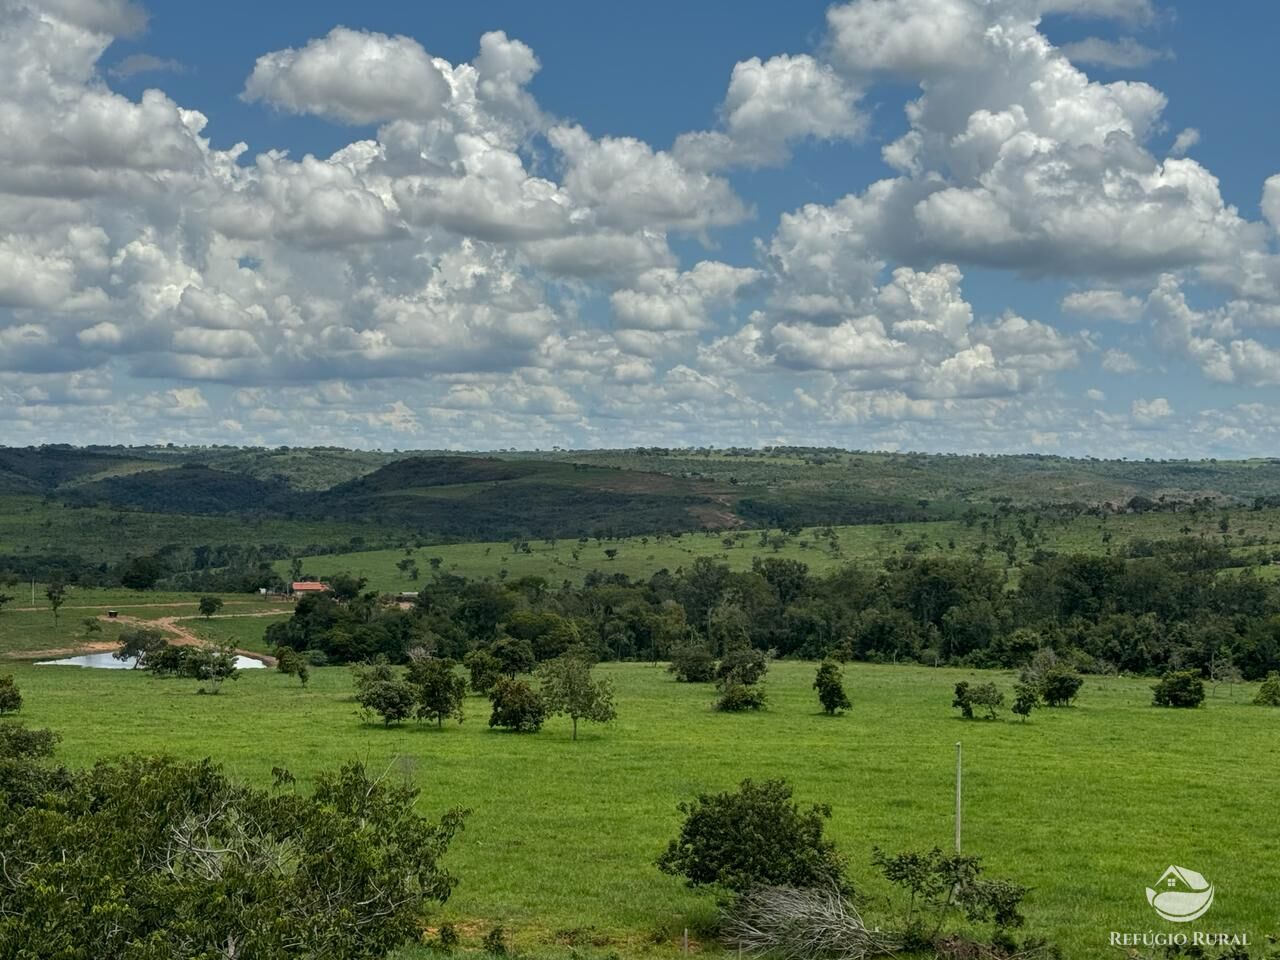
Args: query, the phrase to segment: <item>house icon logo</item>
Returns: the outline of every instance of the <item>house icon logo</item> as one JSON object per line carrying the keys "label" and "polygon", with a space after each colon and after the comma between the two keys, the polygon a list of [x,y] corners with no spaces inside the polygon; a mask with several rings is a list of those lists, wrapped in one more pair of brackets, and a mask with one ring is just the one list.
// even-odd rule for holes
{"label": "house icon logo", "polygon": [[1214,887],[1200,874],[1186,868],[1170,865],[1153,888],[1146,888],[1147,900],[1161,918],[1173,922],[1181,923],[1193,921],[1204,915],[1212,905],[1214,897]]}

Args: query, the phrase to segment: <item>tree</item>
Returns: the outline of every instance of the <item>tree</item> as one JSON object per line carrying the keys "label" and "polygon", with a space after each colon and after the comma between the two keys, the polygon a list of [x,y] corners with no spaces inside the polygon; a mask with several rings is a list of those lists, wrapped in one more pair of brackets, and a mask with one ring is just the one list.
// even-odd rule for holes
{"label": "tree", "polygon": [[1184,708],[1194,708],[1199,706],[1205,698],[1204,684],[1199,674],[1194,671],[1169,671],[1153,687],[1153,705],[1165,707]]}
{"label": "tree", "polygon": [[45,593],[56,627],[58,623],[59,611],[65,602],[66,596],[65,584],[61,576],[55,575],[50,581],[46,588]]}
{"label": "tree", "polygon": [[156,653],[169,646],[164,632],[151,628],[141,627],[122,631],[119,637],[119,647],[113,654],[114,658],[121,661],[134,660],[133,669],[147,669],[150,665],[149,661]]}
{"label": "tree", "polygon": [[1067,706],[1073,703],[1083,683],[1083,678],[1064,665],[1055,665],[1041,673],[1038,680],[1038,690],[1046,705],[1053,707]]}
{"label": "tree", "polygon": [[998,708],[1004,704],[1004,695],[993,683],[971,684],[965,680],[956,684],[952,706],[961,710],[963,719],[973,719],[975,707],[985,710],[985,718],[991,720],[996,718]]}
{"label": "tree", "polygon": [[2,611],[5,605],[13,601],[14,597],[8,594],[0,593],[0,611]]}
{"label": "tree", "polygon": [[734,649],[725,654],[716,669],[717,682],[723,685],[734,682],[750,686],[762,680],[768,668],[768,661],[763,651],[752,649]]}
{"label": "tree", "polygon": [[5,882],[0,883],[1,940],[35,957],[242,958],[285,960],[301,956],[375,960],[418,938],[427,904],[446,900],[457,881],[440,863],[468,813],[454,808],[434,822],[415,812],[416,791],[369,774],[359,762],[317,775],[311,792],[288,789],[295,779],[287,770],[276,770],[276,789],[260,789],[231,779],[215,763],[154,756],[104,760],[85,770],[66,770],[46,765],[54,737],[47,732],[0,727],[0,771],[12,765],[20,776],[0,778],[5,851],[21,851],[21,863],[9,856]]}
{"label": "tree", "polygon": [[836,715],[839,711],[850,709],[851,704],[843,685],[842,671],[836,662],[828,659],[820,664],[813,686],[817,690],[824,712],[830,715]]}
{"label": "tree", "polygon": [[201,681],[200,692],[214,694],[219,693],[222,681],[239,679],[239,671],[236,665],[236,654],[234,646],[228,643],[205,643],[198,647],[187,649],[184,666],[185,675]]}
{"label": "tree", "polygon": [[0,676],[0,714],[12,713],[20,710],[23,700],[20,690],[16,684],[15,679],[12,675]]}
{"label": "tree", "polygon": [[1015,699],[1011,709],[1017,715],[1025,722],[1035,707],[1040,704],[1040,694],[1039,689],[1035,684],[1028,682],[1019,682],[1015,688]]}
{"label": "tree", "polygon": [[667,669],[676,676],[677,681],[694,683],[709,682],[714,679],[716,663],[708,648],[701,646],[681,646],[671,650],[671,661]]}
{"label": "tree", "polygon": [[486,695],[502,675],[502,665],[500,661],[487,651],[476,650],[467,653],[464,659],[464,664],[469,670],[471,689],[478,694]]}
{"label": "tree", "polygon": [[584,650],[577,648],[541,665],[538,672],[541,683],[541,691],[549,715],[565,714],[571,718],[573,727],[572,739],[576,741],[578,723],[580,719],[601,723],[608,722],[616,718],[612,685],[608,679],[594,680],[591,675],[592,663]]}
{"label": "tree", "polygon": [[792,801],[792,787],[782,779],[757,783],[747,778],[735,792],[703,793],[677,807],[685,817],[678,838],[671,840],[656,864],[665,873],[684,876],[690,887],[713,884],[738,893],[760,886],[813,887],[832,884],[843,887],[845,864],[834,843],[823,836],[824,822],[832,815],[829,806],[815,804],[805,811]]}
{"label": "tree", "polygon": [[546,708],[541,696],[524,681],[501,676],[490,691],[489,696],[492,706],[489,726],[506,728],[520,733],[537,732],[541,727],[546,717]]}
{"label": "tree", "polygon": [[1280,673],[1271,670],[1263,681],[1253,703],[1257,705],[1280,707]]}
{"label": "tree", "polygon": [[213,596],[204,596],[200,598],[198,608],[201,615],[208,619],[218,613],[224,607],[224,602],[221,597]]}
{"label": "tree", "polygon": [[725,712],[744,712],[750,710],[761,710],[765,708],[766,702],[766,694],[762,685],[747,685],[735,680],[730,680],[720,686],[721,693],[715,705],[716,709]]}
{"label": "tree", "polygon": [[401,679],[373,681],[357,691],[356,699],[366,713],[375,713],[382,718],[385,726],[402,722],[413,715],[417,699],[416,691],[412,685]]}
{"label": "tree", "polygon": [[164,563],[156,557],[150,556],[133,558],[125,564],[120,574],[120,584],[128,589],[139,590],[151,590],[161,578],[168,572]]}
{"label": "tree", "polygon": [[306,687],[309,680],[309,665],[303,655],[289,647],[275,647],[276,667],[278,672],[287,676],[292,675],[298,678],[302,686]]}
{"label": "tree", "polygon": [[421,657],[410,662],[407,679],[417,690],[417,714],[419,719],[434,720],[441,729],[445,718],[455,718],[459,723],[463,722],[463,703],[466,691],[466,680],[455,672],[455,661],[433,657]]}
{"label": "tree", "polygon": [[499,661],[502,672],[512,679],[519,673],[527,673],[533,670],[537,662],[530,641],[504,637],[495,642],[490,650],[491,655]]}

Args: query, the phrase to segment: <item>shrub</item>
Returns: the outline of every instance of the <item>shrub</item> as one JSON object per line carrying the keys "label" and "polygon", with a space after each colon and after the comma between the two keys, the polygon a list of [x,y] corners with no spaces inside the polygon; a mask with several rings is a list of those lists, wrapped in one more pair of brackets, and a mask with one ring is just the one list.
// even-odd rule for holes
{"label": "shrub", "polygon": [[759,685],[748,686],[735,681],[731,681],[724,685],[719,698],[716,703],[716,709],[727,712],[740,712],[763,709],[766,704],[766,695],[764,689]]}
{"label": "shrub", "polygon": [[493,686],[488,696],[493,706],[488,726],[505,728],[518,732],[537,732],[541,727],[546,717],[546,708],[540,694],[523,681],[502,677]]}
{"label": "shrub", "polygon": [[1165,674],[1153,688],[1153,705],[1165,707],[1186,708],[1194,708],[1199,706],[1205,698],[1204,684],[1197,671],[1172,671]]}
{"label": "shrub", "polygon": [[1267,676],[1262,683],[1258,693],[1253,702],[1257,705],[1280,707],[1280,673],[1272,671]]}
{"label": "shrub", "polygon": [[529,641],[505,637],[493,643],[490,653],[500,663],[500,670],[512,679],[519,673],[527,673],[532,671],[537,663],[532,645]]}
{"label": "shrub", "polygon": [[437,934],[437,944],[440,949],[445,952],[449,952],[456,948],[460,942],[460,937],[456,929],[452,923],[443,923],[440,927]]}
{"label": "shrub", "polygon": [[1024,722],[1034,709],[1040,705],[1040,690],[1035,684],[1028,682],[1019,682],[1015,688],[1015,699],[1011,708],[1013,712],[1021,718]]}
{"label": "shrub", "polygon": [[16,712],[21,708],[23,699],[19,689],[12,675],[0,676],[0,714]]}
{"label": "shrub", "polygon": [[464,664],[469,670],[471,689],[478,694],[487,695],[502,674],[502,663],[495,657],[486,651],[480,650],[468,652],[464,658]]}
{"label": "shrub", "polygon": [[414,687],[418,719],[434,720],[441,729],[445,718],[456,718],[459,723],[463,722],[463,702],[465,697],[466,683],[463,677],[455,674],[455,661],[432,657],[423,657],[412,661],[409,667],[407,681]]}
{"label": "shrub", "polygon": [[509,953],[504,927],[500,925],[492,928],[482,939],[482,946],[486,952],[495,957],[506,957]]}
{"label": "shrub", "polygon": [[277,647],[274,652],[277,661],[276,666],[277,671],[287,676],[296,676],[304,688],[308,684],[310,672],[310,667],[303,655],[288,647]]}
{"label": "shrub", "polygon": [[749,686],[757,683],[764,677],[768,667],[767,658],[762,651],[754,649],[739,649],[727,652],[716,668],[715,677],[721,685],[726,686],[737,683]]}
{"label": "shrub", "polygon": [[826,660],[819,666],[813,686],[817,691],[819,699],[825,712],[831,716],[843,709],[849,709],[851,704],[842,683],[842,675],[839,665],[831,660]]}
{"label": "shrub", "polygon": [[716,666],[714,658],[707,648],[700,646],[682,646],[672,650],[668,671],[674,674],[678,682],[703,683],[714,680]]}
{"label": "shrub", "polygon": [[1065,665],[1055,665],[1042,672],[1039,676],[1037,685],[1039,694],[1047,706],[1058,707],[1070,705],[1075,699],[1083,683],[1083,678]]}
{"label": "shrub", "polygon": [[974,719],[976,708],[983,710],[986,719],[995,720],[998,709],[1004,704],[1004,695],[993,683],[971,684],[965,680],[956,684],[954,694],[953,707],[960,709],[965,719]]}
{"label": "shrub", "polygon": [[358,691],[356,699],[366,713],[375,713],[382,718],[385,725],[402,722],[412,716],[417,702],[416,692],[413,686],[404,680],[391,679],[370,682]]}
{"label": "shrub", "polygon": [[830,817],[830,807],[816,804],[804,811],[792,801],[793,788],[783,779],[757,783],[747,778],[735,792],[704,793],[677,807],[685,817],[678,838],[671,840],[656,864],[663,872],[684,877],[690,886],[713,884],[738,893],[762,885],[806,887],[833,885],[843,888],[845,864],[833,842],[823,836],[824,821]]}

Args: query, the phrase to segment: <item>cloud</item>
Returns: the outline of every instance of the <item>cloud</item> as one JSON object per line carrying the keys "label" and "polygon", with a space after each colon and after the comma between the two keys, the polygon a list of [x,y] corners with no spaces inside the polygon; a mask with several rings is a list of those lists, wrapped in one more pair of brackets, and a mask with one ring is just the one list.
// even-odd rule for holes
{"label": "cloud", "polygon": [[1173,415],[1173,408],[1165,397],[1150,399],[1137,399],[1132,402],[1131,409],[1131,417],[1136,424],[1144,426],[1151,426]]}
{"label": "cloud", "polygon": [[1094,37],[1062,45],[1061,50],[1074,63],[1111,69],[1135,69],[1145,67],[1157,61],[1173,59],[1172,50],[1159,50],[1145,46],[1131,37],[1124,37],[1116,42]]}
{"label": "cloud", "polygon": [[187,72],[187,67],[182,63],[174,59],[164,58],[145,53],[129,55],[108,70],[109,75],[118,79],[128,79],[134,76],[145,73],[160,73],[183,74]]}
{"label": "cloud", "polygon": [[335,27],[326,37],[312,40],[301,49],[289,48],[260,56],[241,96],[248,101],[264,101],[288,112],[313,114],[351,124],[364,124],[409,117],[429,118],[439,111],[449,96],[449,86],[441,70],[418,42],[411,38]]}
{"label": "cloud", "polygon": [[1201,135],[1198,129],[1189,127],[1181,131],[1176,137],[1170,149],[1170,155],[1177,157],[1184,156],[1201,141]]}
{"label": "cloud", "polygon": [[1126,295],[1123,291],[1111,289],[1092,289],[1070,293],[1062,299],[1061,305],[1064,312],[1100,319],[1131,323],[1141,319],[1144,304],[1142,298]]}
{"label": "cloud", "polygon": [[1107,349],[1100,364],[1104,370],[1110,373],[1121,375],[1138,371],[1141,367],[1131,355],[1124,351],[1116,349]]}

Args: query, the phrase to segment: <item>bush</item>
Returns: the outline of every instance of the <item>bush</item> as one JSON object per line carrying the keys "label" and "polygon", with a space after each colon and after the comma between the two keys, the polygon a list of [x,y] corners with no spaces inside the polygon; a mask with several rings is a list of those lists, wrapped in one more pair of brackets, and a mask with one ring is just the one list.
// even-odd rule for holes
{"label": "bush", "polygon": [[805,811],[792,801],[792,787],[784,780],[757,782],[746,779],[735,793],[701,794],[677,807],[685,817],[678,837],[672,840],[656,864],[663,872],[684,877],[690,886],[713,884],[738,893],[762,885],[808,887],[832,885],[843,889],[845,864],[834,843],[823,836],[824,822],[832,813],[827,805],[814,805]]}
{"label": "bush", "polygon": [[0,714],[17,712],[22,706],[23,698],[12,675],[0,676]]}
{"label": "bush", "polygon": [[455,661],[432,657],[422,657],[410,662],[407,680],[416,692],[418,718],[436,721],[438,729],[442,727],[445,718],[455,718],[460,724],[464,718],[463,708],[466,686],[465,680],[455,673]]}
{"label": "bush", "polygon": [[491,929],[482,939],[482,946],[487,953],[495,957],[503,957],[508,956],[509,952],[504,928],[500,925]]}
{"label": "bush", "polygon": [[1164,675],[1158,683],[1153,686],[1153,705],[1165,707],[1184,708],[1194,708],[1199,706],[1205,698],[1204,683],[1196,671],[1173,671]]}
{"label": "bush", "polygon": [[366,713],[375,713],[381,717],[385,725],[402,722],[413,715],[417,701],[416,689],[405,680],[391,679],[379,680],[367,684],[357,692],[356,699]]}
{"label": "bush", "polygon": [[984,715],[986,719],[995,720],[998,709],[1004,704],[1004,695],[993,683],[971,684],[965,680],[956,684],[952,706],[961,710],[963,719],[975,719],[975,708],[985,711]]}
{"label": "bush", "polygon": [[668,671],[674,674],[678,682],[703,683],[712,681],[715,677],[716,663],[709,650],[700,646],[682,646],[672,650]]}
{"label": "bush", "polygon": [[831,716],[843,709],[848,709],[852,706],[842,684],[842,675],[839,665],[831,660],[826,660],[819,666],[813,686],[817,691],[819,699],[825,712]]}
{"label": "bush", "polygon": [[532,645],[529,641],[505,637],[493,643],[490,653],[500,663],[500,670],[512,679],[519,673],[527,673],[532,671],[536,665],[536,660]]}
{"label": "bush", "polygon": [[445,952],[449,952],[456,948],[460,942],[460,937],[454,925],[446,922],[442,924],[438,930],[437,937],[437,945],[439,949]]}
{"label": "bush", "polygon": [[1011,708],[1013,712],[1021,718],[1024,722],[1034,709],[1040,705],[1040,690],[1035,684],[1028,682],[1019,682],[1015,688],[1015,700]]}
{"label": "bush", "polygon": [[1257,705],[1280,707],[1280,673],[1272,671],[1265,678],[1253,703]]}
{"label": "bush", "polygon": [[758,683],[765,675],[768,665],[766,656],[762,651],[753,649],[740,649],[727,652],[716,669],[715,676],[718,682],[725,686],[735,683],[749,686]]}
{"label": "bush", "polygon": [[1075,699],[1083,683],[1083,678],[1065,665],[1054,665],[1040,674],[1037,683],[1039,695],[1048,707],[1058,707],[1070,705]]}
{"label": "bush", "polygon": [[740,712],[763,709],[766,704],[766,695],[764,689],[758,685],[749,686],[732,680],[723,687],[720,698],[716,701],[716,709],[727,712]]}
{"label": "bush", "polygon": [[546,717],[546,708],[541,696],[525,682],[503,677],[496,682],[488,695],[493,707],[488,726],[505,728],[518,732],[537,732],[541,727]]}

